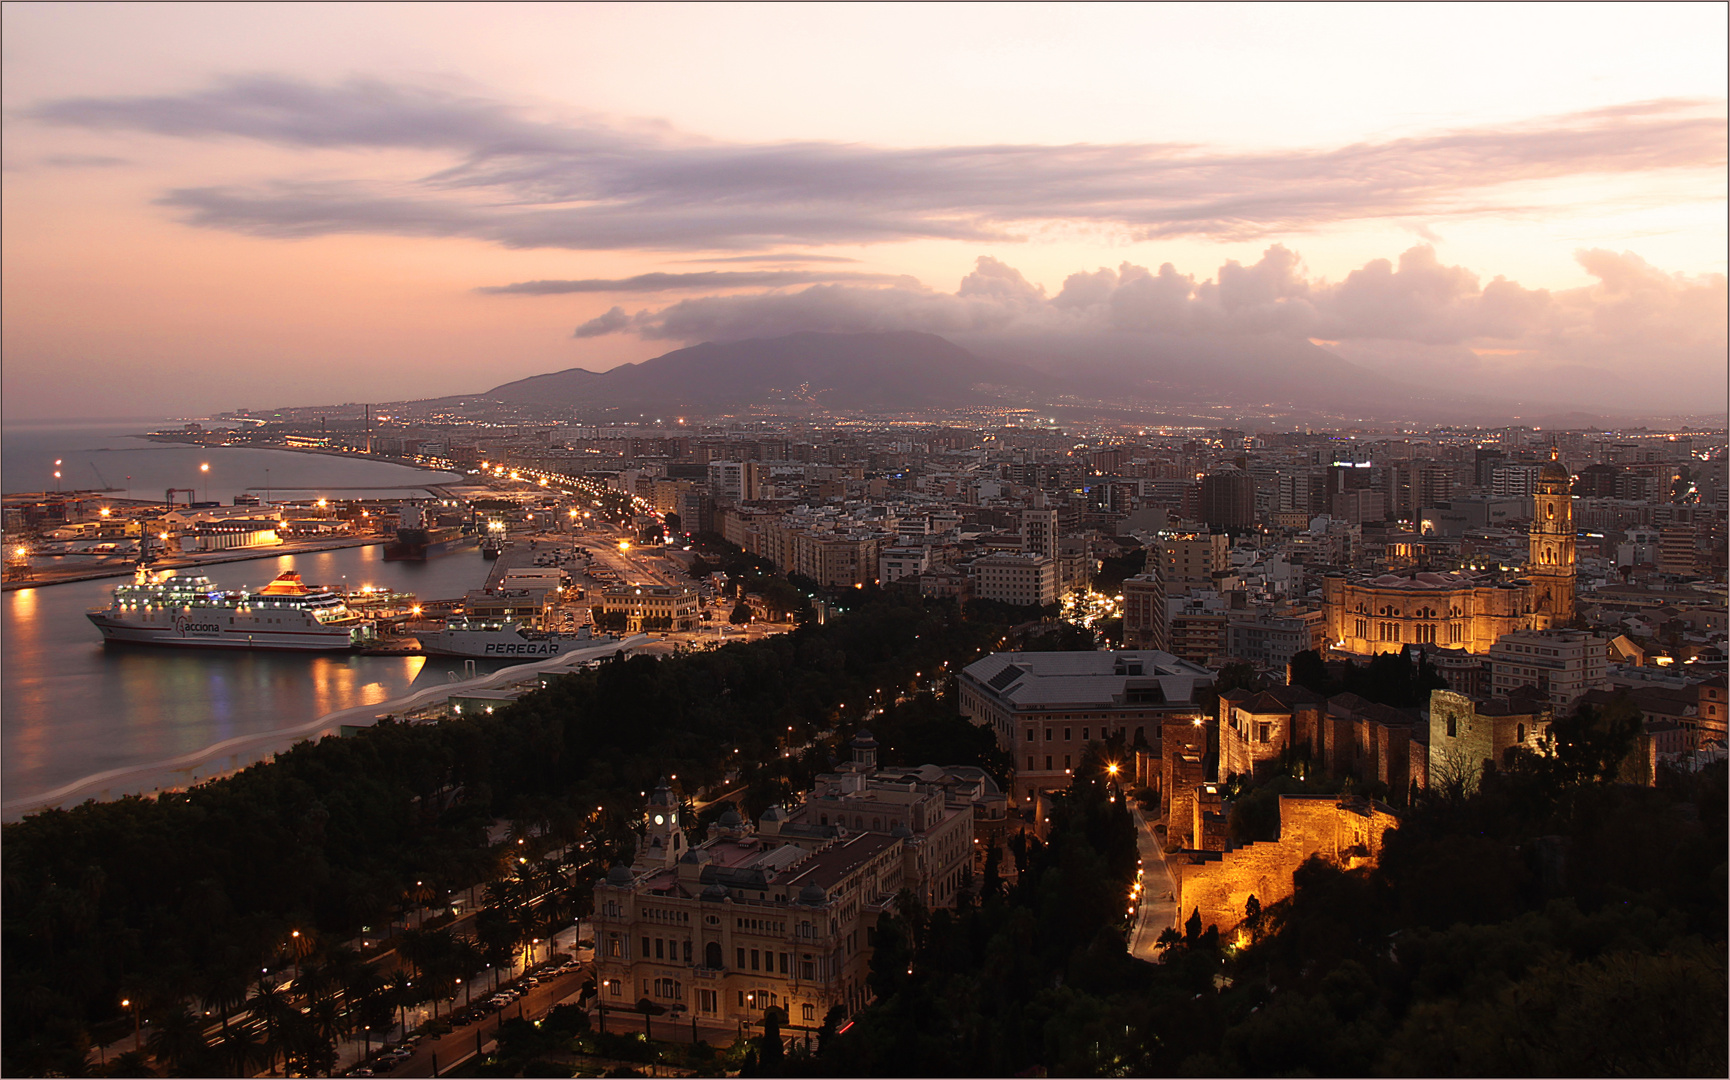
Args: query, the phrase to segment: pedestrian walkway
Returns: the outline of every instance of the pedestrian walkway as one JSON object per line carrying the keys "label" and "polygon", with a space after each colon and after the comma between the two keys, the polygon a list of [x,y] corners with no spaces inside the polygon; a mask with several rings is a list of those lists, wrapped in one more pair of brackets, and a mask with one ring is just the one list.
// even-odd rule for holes
{"label": "pedestrian walkway", "polygon": [[1136,958],[1155,962],[1159,959],[1158,938],[1165,929],[1177,925],[1176,885],[1164,856],[1163,846],[1141,808],[1131,801],[1131,814],[1137,828],[1138,849],[1143,873],[1141,898],[1131,938],[1130,951]]}

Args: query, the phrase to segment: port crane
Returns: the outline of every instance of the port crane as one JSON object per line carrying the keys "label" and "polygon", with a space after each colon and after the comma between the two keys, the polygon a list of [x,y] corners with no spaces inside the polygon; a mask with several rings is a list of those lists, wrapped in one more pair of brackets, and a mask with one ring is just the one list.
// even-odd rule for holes
{"label": "port crane", "polygon": [[183,493],[188,495],[188,505],[190,508],[196,497],[196,489],[184,489],[168,488],[166,491],[166,504],[171,507],[175,505],[175,495]]}

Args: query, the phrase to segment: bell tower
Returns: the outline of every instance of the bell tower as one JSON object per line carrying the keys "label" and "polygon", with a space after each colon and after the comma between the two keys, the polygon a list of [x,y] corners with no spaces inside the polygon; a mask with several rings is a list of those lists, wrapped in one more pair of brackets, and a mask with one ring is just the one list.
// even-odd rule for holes
{"label": "bell tower", "polygon": [[1534,497],[1534,513],[1529,535],[1529,554],[1527,575],[1533,586],[1533,622],[1537,630],[1565,626],[1574,619],[1576,575],[1575,533],[1572,517],[1571,475],[1559,459],[1559,449],[1552,445],[1550,460],[1543,465]]}
{"label": "bell tower", "polygon": [[678,799],[671,790],[667,778],[662,778],[650,795],[645,809],[642,837],[632,864],[632,870],[643,871],[673,867],[687,849],[687,840],[679,822],[680,810]]}

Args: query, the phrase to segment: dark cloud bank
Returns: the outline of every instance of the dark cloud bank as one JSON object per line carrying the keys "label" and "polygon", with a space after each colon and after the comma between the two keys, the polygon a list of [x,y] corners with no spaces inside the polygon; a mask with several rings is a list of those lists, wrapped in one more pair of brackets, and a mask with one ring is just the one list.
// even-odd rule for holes
{"label": "dark cloud bank", "polygon": [[25,119],[89,129],[139,131],[184,138],[246,138],[288,147],[322,149],[408,149],[449,153],[450,167],[406,182],[285,180],[252,186],[200,186],[171,191],[162,200],[197,225],[277,236],[364,232],[475,237],[517,247],[749,250],[785,244],[859,243],[922,238],[1000,242],[1057,221],[1110,228],[1140,239],[1186,234],[1241,239],[1369,218],[1437,217],[1517,208],[1504,185],[1566,176],[1719,166],[1725,159],[1724,128],[1715,103],[1660,101],[1523,123],[1463,129],[1321,150],[1233,153],[1187,144],[989,145],[902,149],[824,142],[741,144],[687,138],[660,126],[623,127],[592,118],[549,120],[482,98],[365,80],[329,85],[262,76],[227,80],[179,95],[59,99],[23,110]]}

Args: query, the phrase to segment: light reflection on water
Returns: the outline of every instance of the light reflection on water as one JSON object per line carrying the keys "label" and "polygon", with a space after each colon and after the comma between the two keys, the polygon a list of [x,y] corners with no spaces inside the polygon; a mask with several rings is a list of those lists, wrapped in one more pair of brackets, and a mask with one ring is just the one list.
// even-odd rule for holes
{"label": "light reflection on water", "polygon": [[[114,587],[127,579],[114,578],[5,593],[0,688],[0,746],[3,750],[3,788],[7,800],[27,797],[105,770],[157,761],[198,750],[228,738],[293,727],[335,710],[400,697],[417,684],[446,681],[448,671],[462,672],[460,659],[228,651],[104,645],[84,611],[106,605]],[[418,563],[384,563],[380,546],[218,564],[203,571],[222,587],[259,587],[284,570],[297,570],[309,584],[368,585],[415,592],[424,599],[452,598],[483,583],[489,564],[472,549]]]}

